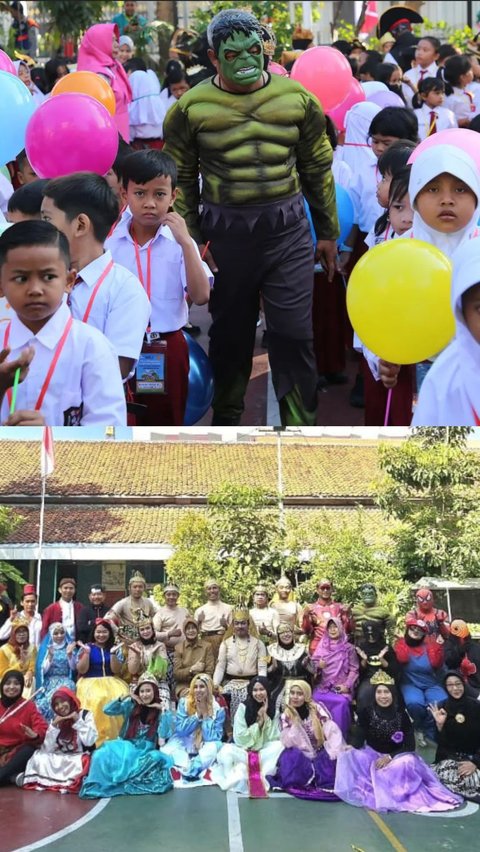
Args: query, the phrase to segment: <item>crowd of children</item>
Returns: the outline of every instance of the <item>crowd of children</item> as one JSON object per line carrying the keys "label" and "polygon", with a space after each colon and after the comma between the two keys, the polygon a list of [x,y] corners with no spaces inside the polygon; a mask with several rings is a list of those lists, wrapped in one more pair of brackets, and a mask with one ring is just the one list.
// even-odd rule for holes
{"label": "crowd of children", "polygon": [[[206,264],[182,217],[174,209],[177,196],[177,163],[163,150],[164,118],[191,87],[189,76],[179,59],[170,59],[162,86],[155,72],[134,56],[134,43],[113,24],[97,24],[86,32],[80,47],[78,68],[97,72],[109,82],[115,94],[119,144],[117,158],[105,177],[85,172],[47,181],[38,179],[24,150],[8,167],[12,183],[0,174],[0,206],[10,225],[0,225],[0,287],[3,298],[0,384],[2,424],[117,425],[136,422],[146,425],[182,425],[187,405],[189,354],[183,329],[189,329],[189,304],[207,304],[214,281],[215,263],[205,246]],[[394,35],[386,33],[381,37],[382,54],[343,42],[334,44],[348,56],[355,77],[396,94],[403,105],[381,107],[371,99],[355,104],[346,114],[343,128],[337,128],[327,115],[335,181],[350,193],[355,212],[354,227],[339,247],[336,274],[315,273],[312,321],[318,388],[348,381],[344,374],[347,358],[361,358],[350,404],[365,407],[365,425],[383,425],[389,396],[389,425],[430,424],[478,424],[478,395],[473,379],[479,357],[479,334],[475,321],[477,280],[463,280],[465,242],[472,240],[469,271],[480,256],[477,228],[480,184],[477,164],[453,143],[428,148],[409,166],[416,144],[438,132],[459,127],[475,130],[480,97],[480,67],[474,55],[466,55],[426,34],[396,64]],[[354,336],[354,350],[345,309],[345,285],[360,254],[389,239],[413,238],[433,244],[454,261],[453,307],[456,323],[455,342],[423,364],[399,366],[385,361]],[[16,72],[38,102],[69,69],[61,58],[47,62],[45,92],[33,81],[27,62],[17,61]],[[274,327],[266,329],[270,353],[276,364]],[[213,355],[218,344],[218,320],[212,340]],[[180,192],[187,167],[180,165]],[[268,84],[268,56],[262,78]],[[458,391],[465,402],[456,405]],[[446,392],[453,382],[457,391]]]}

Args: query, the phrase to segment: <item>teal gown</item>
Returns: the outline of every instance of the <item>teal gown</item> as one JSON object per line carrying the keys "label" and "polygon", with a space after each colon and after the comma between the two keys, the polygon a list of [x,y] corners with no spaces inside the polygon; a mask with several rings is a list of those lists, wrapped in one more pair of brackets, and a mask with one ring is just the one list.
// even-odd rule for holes
{"label": "teal gown", "polygon": [[109,715],[123,715],[125,718],[119,738],[105,742],[99,749],[93,752],[88,776],[84,779],[80,793],[80,798],[93,798],[162,793],[166,792],[173,787],[170,769],[173,764],[173,759],[156,748],[157,738],[167,739],[173,729],[173,714],[169,711],[159,714],[158,725],[154,733],[154,739],[149,739],[149,727],[139,722],[137,733],[134,739],[125,739],[131,714],[136,705],[132,699],[128,697],[111,701],[104,707],[103,712]]}

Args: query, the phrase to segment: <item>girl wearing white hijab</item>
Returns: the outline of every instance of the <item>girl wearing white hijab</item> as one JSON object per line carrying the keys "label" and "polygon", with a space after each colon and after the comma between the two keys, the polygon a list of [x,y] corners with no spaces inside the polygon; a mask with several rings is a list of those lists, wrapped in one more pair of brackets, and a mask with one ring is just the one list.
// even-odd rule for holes
{"label": "girl wearing white hijab", "polygon": [[[130,134],[131,143],[137,139],[150,142],[162,142],[163,128],[163,122],[166,112],[166,106],[164,101],[160,96],[160,83],[157,76],[153,70],[143,71],[134,71],[130,76],[129,80],[132,91],[132,100],[129,106]],[[149,147],[163,147],[157,144]]]}
{"label": "girl wearing white hijab", "polygon": [[[353,176],[349,189],[355,209],[355,220],[360,231],[368,232],[382,211],[376,197],[377,178],[376,174],[377,164],[377,159],[368,141],[370,125],[375,115],[380,111],[380,107],[375,104],[366,101],[355,104],[345,115],[345,140],[343,145],[339,146],[336,158],[348,164]],[[349,238],[348,245],[354,245]]]}
{"label": "girl wearing white hijab", "polygon": [[[399,239],[416,238],[439,248],[449,259],[460,246],[464,247],[471,239],[480,235],[480,231],[477,225],[480,213],[480,176],[476,164],[468,154],[453,145],[442,144],[425,150],[417,157],[412,166],[409,185],[409,195],[414,212],[412,228]],[[393,387],[400,368],[382,361],[378,364],[380,376],[386,387]],[[431,359],[417,366],[417,386],[419,389],[431,364]]]}
{"label": "girl wearing white hijab", "polygon": [[33,98],[36,107],[40,105],[44,101],[46,97],[31,79],[30,69],[24,60],[18,60],[13,62],[18,76],[29,90]]}
{"label": "girl wearing white hijab", "polygon": [[454,266],[453,271],[451,302],[455,318],[456,330],[455,338],[436,360],[423,382],[412,425],[417,426],[443,425],[480,426],[480,240],[472,239],[455,252],[452,258]]}

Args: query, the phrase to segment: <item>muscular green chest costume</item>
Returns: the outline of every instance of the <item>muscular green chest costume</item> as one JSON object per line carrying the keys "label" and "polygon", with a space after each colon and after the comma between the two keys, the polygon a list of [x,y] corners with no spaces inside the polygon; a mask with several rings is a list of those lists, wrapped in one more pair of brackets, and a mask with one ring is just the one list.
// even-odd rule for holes
{"label": "muscular green chest costume", "polygon": [[249,205],[279,201],[301,192],[307,197],[318,238],[335,239],[338,234],[333,176],[331,172],[332,150],[325,133],[324,115],[316,99],[299,84],[287,78],[272,74],[264,87],[247,94],[235,94],[222,90],[210,80],[206,80],[184,95],[169,111],[164,122],[165,151],[175,158],[178,169],[178,181],[181,193],[175,207],[185,219],[193,237],[201,242],[198,211],[200,199],[198,177],[199,171],[203,180],[202,197],[205,201],[226,206]]}

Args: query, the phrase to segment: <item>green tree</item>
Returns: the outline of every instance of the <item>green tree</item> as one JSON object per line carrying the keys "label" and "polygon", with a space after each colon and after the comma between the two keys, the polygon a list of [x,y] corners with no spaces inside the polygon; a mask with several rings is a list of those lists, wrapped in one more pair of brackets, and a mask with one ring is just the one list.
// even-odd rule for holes
{"label": "green tree", "polygon": [[[225,484],[209,496],[207,513],[189,512],[177,525],[172,541],[175,551],[167,564],[168,578],[181,586],[181,602],[193,610],[204,601],[203,589],[205,580],[210,576],[216,577],[222,587],[224,599],[232,603],[249,602],[254,587],[260,580],[273,583],[279,576],[283,562],[282,534],[279,530],[276,509],[271,505],[274,498],[259,488]],[[161,590],[157,587],[157,597]]]}
{"label": "green tree", "polygon": [[117,3],[106,4],[97,0],[82,0],[82,2],[63,2],[63,0],[38,0],[39,9],[50,21],[48,31],[53,48],[60,48],[63,40],[67,38],[77,39],[84,31],[97,22],[104,20],[109,20],[112,15],[119,11]]}
{"label": "green tree", "polygon": [[354,521],[333,522],[330,517],[328,511],[324,512],[312,527],[315,544],[315,548],[308,563],[302,566],[302,573],[305,579],[299,584],[299,593],[302,600],[313,601],[316,596],[315,586],[322,577],[330,578],[334,582],[336,598],[344,602],[353,603],[358,599],[359,589],[363,582],[369,581],[374,583],[379,593],[379,600],[387,606],[395,617],[408,608],[409,597],[408,586],[392,559],[390,537],[386,529],[382,530],[380,523],[377,536],[374,541],[369,536],[366,529],[364,510],[358,509]]}
{"label": "green tree", "polygon": [[[21,516],[16,514],[9,508],[4,506],[0,506],[0,541],[4,541],[8,534],[14,531],[20,522]],[[6,562],[0,560],[0,576],[12,581],[20,588],[26,580],[18,569]]]}
{"label": "green tree", "polygon": [[473,427],[417,427],[412,430],[412,434],[409,440],[415,440],[427,447],[442,443],[464,448],[466,445],[469,435],[473,433]]}
{"label": "green tree", "polygon": [[380,461],[383,477],[378,484],[377,502],[389,518],[399,521],[399,526],[392,531],[394,546],[394,560],[407,580],[414,581],[423,576],[441,576],[460,579],[478,575],[480,568],[480,515],[478,507],[478,490],[480,482],[480,458],[477,452],[469,450],[462,444],[462,435],[456,435],[454,442],[445,443],[425,434],[424,440],[416,438],[406,441],[399,448],[383,445],[380,449]]}

